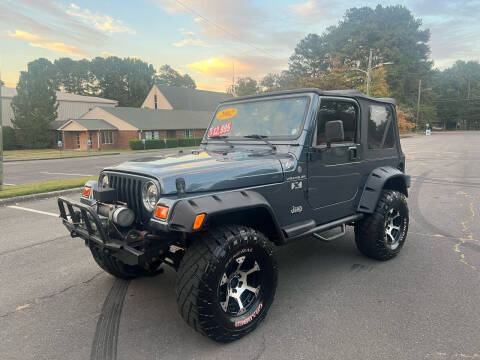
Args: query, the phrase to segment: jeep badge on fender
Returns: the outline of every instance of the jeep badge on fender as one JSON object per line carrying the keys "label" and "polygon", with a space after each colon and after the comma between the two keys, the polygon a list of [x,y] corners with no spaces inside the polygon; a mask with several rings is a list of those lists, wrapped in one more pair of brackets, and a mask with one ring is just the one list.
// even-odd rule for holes
{"label": "jeep badge on fender", "polygon": [[310,235],[322,241],[332,241],[345,233],[347,224],[354,227],[356,245],[361,253],[371,258],[383,261],[397,256],[405,244],[409,221],[407,200],[410,178],[405,173],[405,158],[400,145],[394,99],[376,99],[354,90],[325,91],[314,89],[300,89],[230,99],[219,105],[204,136],[200,149],[163,158],[137,160],[104,169],[97,180],[86,183],[79,203],[59,197],[58,202],[61,218],[72,237],[82,237],[100,267],[115,277],[129,279],[160,273],[163,264],[173,267],[178,273],[176,296],[180,314],[190,326],[217,342],[231,342],[253,331],[266,316],[275,296],[278,269],[273,248]]}

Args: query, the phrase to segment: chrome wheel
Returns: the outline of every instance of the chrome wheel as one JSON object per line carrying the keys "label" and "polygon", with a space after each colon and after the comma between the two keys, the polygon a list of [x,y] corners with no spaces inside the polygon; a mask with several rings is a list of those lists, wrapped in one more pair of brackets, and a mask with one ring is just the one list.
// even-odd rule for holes
{"label": "chrome wheel", "polygon": [[252,257],[240,256],[233,261],[227,268],[220,281],[219,287],[220,291],[220,305],[224,312],[232,316],[239,316],[250,310],[258,298],[261,288],[261,270],[256,260]]}
{"label": "chrome wheel", "polygon": [[394,250],[400,245],[402,218],[399,211],[393,208],[388,211],[386,218],[385,225],[385,237],[386,245],[389,249]]}

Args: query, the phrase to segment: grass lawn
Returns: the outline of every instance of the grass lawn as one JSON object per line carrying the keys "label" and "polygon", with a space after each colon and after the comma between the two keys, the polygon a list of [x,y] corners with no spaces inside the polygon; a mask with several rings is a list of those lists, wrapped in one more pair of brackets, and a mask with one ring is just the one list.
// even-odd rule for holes
{"label": "grass lawn", "polygon": [[93,180],[97,179],[96,175],[95,177],[82,177],[58,180],[53,180],[34,183],[18,185],[8,186],[3,186],[3,190],[0,191],[0,199],[18,196],[41,193],[59,190],[69,189],[83,186],[87,180]]}
{"label": "grass lawn", "polygon": [[99,155],[107,153],[119,152],[115,150],[105,151],[60,151],[53,149],[36,149],[34,150],[12,150],[4,151],[4,160],[13,160],[26,159],[45,158],[60,157],[64,156],[67,157],[78,156],[95,155]]}

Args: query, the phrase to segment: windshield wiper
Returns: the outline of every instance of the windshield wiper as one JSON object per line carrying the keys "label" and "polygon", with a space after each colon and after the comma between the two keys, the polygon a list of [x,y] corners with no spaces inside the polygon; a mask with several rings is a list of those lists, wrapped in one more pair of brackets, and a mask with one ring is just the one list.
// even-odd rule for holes
{"label": "windshield wiper", "polygon": [[[227,140],[228,138],[228,136],[224,135],[216,135],[218,136],[214,136],[208,137],[208,139],[219,140],[223,140],[230,148],[234,148],[234,145]],[[207,143],[208,145],[208,140]]]}
{"label": "windshield wiper", "polygon": [[272,150],[276,151],[276,146],[271,143],[267,140],[267,136],[266,135],[252,134],[250,135],[244,136],[244,138],[256,139],[264,141]]}

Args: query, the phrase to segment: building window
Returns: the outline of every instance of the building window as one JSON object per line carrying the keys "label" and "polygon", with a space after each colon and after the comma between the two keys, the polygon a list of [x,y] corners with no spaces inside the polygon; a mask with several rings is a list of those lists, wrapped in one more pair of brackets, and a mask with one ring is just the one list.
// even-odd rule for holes
{"label": "building window", "polygon": [[111,131],[103,131],[102,134],[102,144],[113,144],[113,132]]}
{"label": "building window", "polygon": [[154,98],[154,108],[157,109],[158,107],[157,95],[155,93]]}
{"label": "building window", "polygon": [[80,133],[76,133],[76,147],[79,148],[81,147],[80,140]]}
{"label": "building window", "polygon": [[145,131],[145,139],[150,140],[152,140],[159,139],[159,131]]}
{"label": "building window", "polygon": [[190,129],[188,129],[183,131],[183,138],[193,138],[194,136],[194,131]]}

